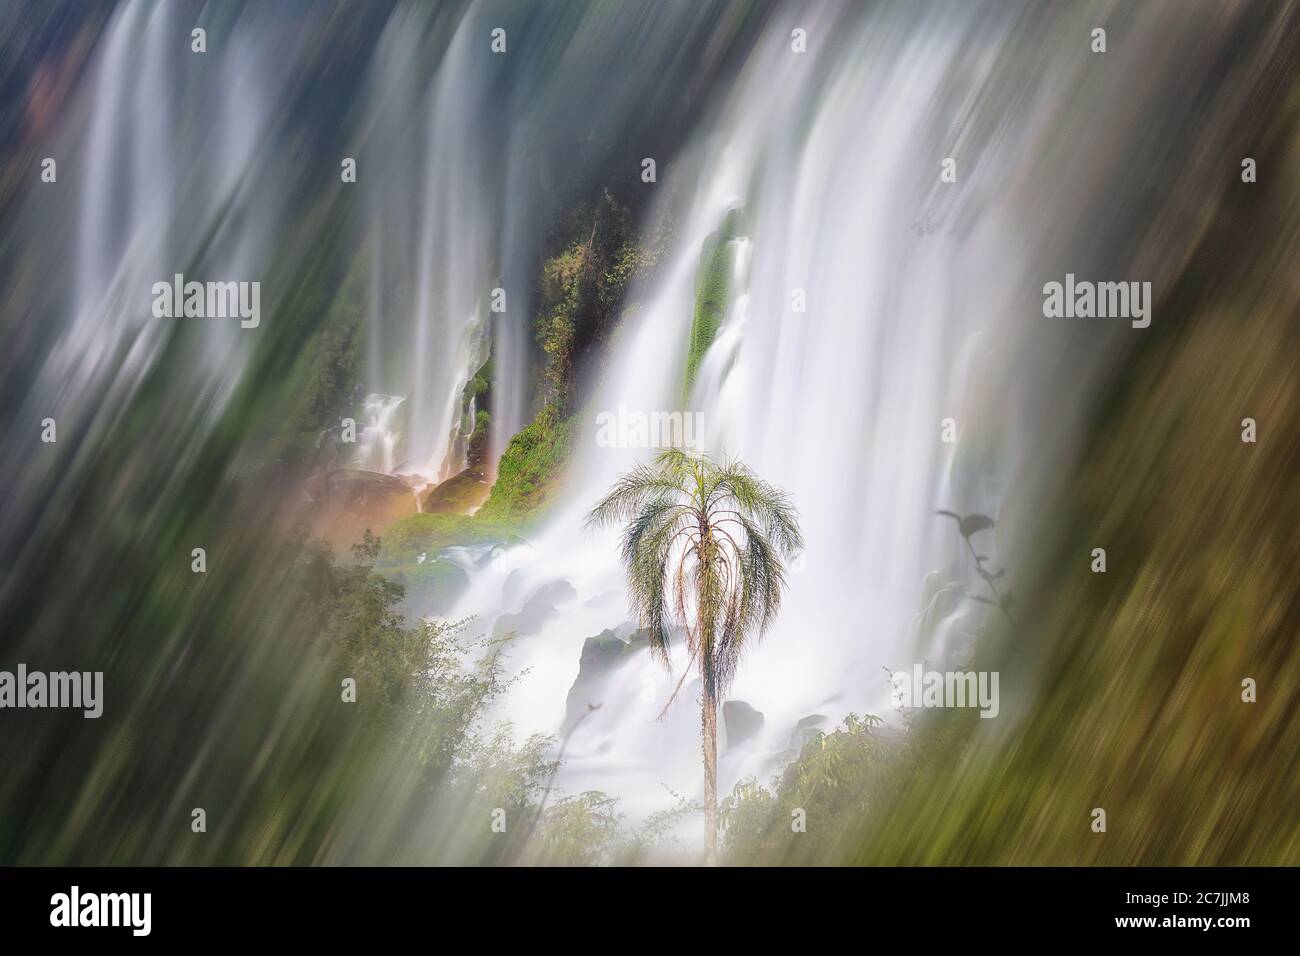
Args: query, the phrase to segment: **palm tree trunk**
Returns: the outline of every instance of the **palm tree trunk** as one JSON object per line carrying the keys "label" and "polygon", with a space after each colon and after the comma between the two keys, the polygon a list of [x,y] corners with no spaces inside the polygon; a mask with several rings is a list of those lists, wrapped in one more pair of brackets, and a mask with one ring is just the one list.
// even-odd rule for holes
{"label": "palm tree trunk", "polygon": [[717,713],[716,702],[706,690],[702,696],[702,731],[705,789],[704,797],[705,809],[705,823],[706,865],[713,866],[717,864],[717,810],[718,806],[717,789]]}

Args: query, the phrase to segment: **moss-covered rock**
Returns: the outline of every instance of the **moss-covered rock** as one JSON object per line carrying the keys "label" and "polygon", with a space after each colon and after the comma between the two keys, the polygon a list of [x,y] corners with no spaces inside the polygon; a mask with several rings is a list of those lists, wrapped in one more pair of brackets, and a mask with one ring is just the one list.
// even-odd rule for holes
{"label": "moss-covered rock", "polygon": [[695,300],[684,379],[684,397],[688,397],[704,355],[712,343],[725,317],[731,296],[737,251],[737,240],[745,235],[743,211],[733,207],[724,217],[719,229],[709,235],[703,243],[696,275]]}
{"label": "moss-covered rock", "polygon": [[537,339],[547,361],[542,375],[545,403],[555,405],[562,416],[569,416],[576,393],[577,370],[585,353],[595,344],[605,340],[615,324],[631,282],[659,259],[659,247],[639,243],[634,214],[608,189],[603,189],[595,201],[580,204],[561,221],[552,239],[553,254],[543,263],[541,274],[541,301],[536,327]]}
{"label": "moss-covered rock", "polygon": [[[448,467],[455,467],[455,463],[463,462],[466,466],[461,472],[470,471],[480,478],[485,477],[492,403],[493,360],[489,348],[480,366],[461,391],[459,418],[451,430],[447,459]],[[483,493],[473,505],[481,504],[487,493],[485,488]],[[454,481],[459,475],[447,480]]]}
{"label": "moss-covered rock", "polygon": [[499,462],[497,480],[479,514],[490,520],[521,521],[531,516],[553,498],[563,469],[571,452],[575,422],[573,418],[561,419],[556,405],[548,405],[534,420],[511,439]]}
{"label": "moss-covered rock", "polygon": [[425,513],[468,515],[474,513],[485,501],[490,493],[491,487],[482,468],[471,466],[426,492],[421,500],[421,511]]}
{"label": "moss-covered rock", "polygon": [[493,375],[493,362],[490,354],[462,391],[461,404],[461,423],[455,428],[448,460],[465,460],[466,467],[425,493],[421,500],[421,511],[436,514],[472,514],[487,500],[491,489],[487,461],[487,456],[491,419],[491,383]]}

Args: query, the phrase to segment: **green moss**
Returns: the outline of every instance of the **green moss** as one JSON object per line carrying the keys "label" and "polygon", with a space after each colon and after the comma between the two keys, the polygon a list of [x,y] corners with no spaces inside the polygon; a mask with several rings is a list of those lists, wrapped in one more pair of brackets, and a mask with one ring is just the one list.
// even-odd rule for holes
{"label": "green moss", "polygon": [[426,494],[422,501],[422,511],[431,514],[440,514],[447,513],[467,516],[484,503],[489,490],[485,487],[483,473],[473,468],[469,468],[448,479]]}
{"label": "green moss", "polygon": [[606,339],[614,327],[631,283],[660,260],[663,236],[656,236],[647,244],[639,242],[633,213],[606,188],[596,201],[581,204],[561,222],[552,240],[553,254],[543,263],[541,279],[541,306],[536,326],[537,340],[546,358],[543,380],[545,402],[556,405],[561,415],[568,416],[575,396],[575,372],[583,356],[593,344]]}
{"label": "green moss", "polygon": [[471,446],[484,442],[487,438],[491,421],[491,415],[486,411],[479,411],[476,416],[473,431],[471,435]]}
{"label": "green moss", "polygon": [[730,241],[743,235],[744,224],[741,209],[732,209],[726,214],[719,229],[707,237],[702,248],[696,278],[695,301],[684,380],[684,397],[688,398],[704,354],[712,343],[725,316],[731,294],[731,287],[736,257],[736,244]]}
{"label": "green moss", "polygon": [[467,393],[480,400],[480,401],[490,393],[491,383],[493,375],[493,364],[490,356],[485,363],[478,371],[468,384]]}
{"label": "green moss", "polygon": [[551,498],[571,450],[575,420],[561,418],[554,404],[545,407],[537,418],[512,438],[499,462],[497,480],[479,515],[488,520],[522,521]]}

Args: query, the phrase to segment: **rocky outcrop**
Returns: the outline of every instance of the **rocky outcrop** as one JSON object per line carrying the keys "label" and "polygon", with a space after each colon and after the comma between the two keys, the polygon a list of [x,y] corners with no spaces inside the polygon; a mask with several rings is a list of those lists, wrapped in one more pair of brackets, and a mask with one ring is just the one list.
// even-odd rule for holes
{"label": "rocky outcrop", "polygon": [[792,750],[798,751],[810,740],[814,738],[818,732],[822,732],[828,718],[824,715],[814,713],[799,720],[792,732],[789,745]]}
{"label": "rocky outcrop", "polygon": [[421,501],[421,511],[430,514],[472,514],[485,502],[491,492],[491,486],[484,468],[480,465],[472,465],[426,492]]}
{"label": "rocky outcrop", "polygon": [[339,469],[315,477],[307,486],[306,493],[313,512],[312,525],[316,534],[329,540],[338,547],[348,545],[359,539],[367,529],[379,534],[384,527],[396,520],[417,513],[417,503],[412,487],[400,478],[379,473],[350,469]]}
{"label": "rocky outcrop", "polygon": [[637,631],[626,641],[620,638],[611,630],[607,629],[597,636],[589,638],[584,642],[579,663],[579,672],[569,692],[566,702],[565,732],[572,727],[591,704],[600,704],[600,686],[609,675],[625,662],[648,649],[649,643],[644,631]]}
{"label": "rocky outcrop", "polygon": [[723,702],[722,711],[726,745],[728,751],[753,738],[761,731],[764,723],[764,715],[746,702],[738,700],[728,700]]}
{"label": "rocky outcrop", "polygon": [[494,638],[501,638],[511,634],[524,637],[537,633],[546,622],[557,615],[561,604],[574,598],[577,592],[567,580],[555,580],[541,587],[529,597],[520,612],[502,614],[494,624],[492,633]]}

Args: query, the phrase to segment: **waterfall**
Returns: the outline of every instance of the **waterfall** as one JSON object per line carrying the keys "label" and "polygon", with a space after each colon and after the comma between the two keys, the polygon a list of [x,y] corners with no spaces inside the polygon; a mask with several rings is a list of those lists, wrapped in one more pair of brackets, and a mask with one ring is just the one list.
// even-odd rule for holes
{"label": "waterfall", "polygon": [[[406,393],[406,442],[402,466],[431,477],[447,477],[464,463],[447,460],[460,414],[461,390],[484,360],[488,297],[495,284],[498,239],[485,170],[491,168],[491,144],[476,129],[488,110],[487,58],[475,55],[478,36],[467,17],[454,32],[428,92],[411,87],[415,11],[398,11],[381,40],[372,110],[383,151],[374,156],[375,168],[366,174],[371,230],[369,238],[378,267],[373,278],[370,368],[385,380],[370,383]],[[427,114],[423,135],[405,136],[394,125]],[[388,282],[392,275],[410,276],[409,281]],[[388,344],[396,346],[394,355],[384,355]],[[361,163],[370,160],[363,149]]]}
{"label": "waterfall", "polygon": [[[803,718],[821,717],[827,731],[851,711],[893,718],[887,671],[927,659],[957,660],[969,650],[983,608],[962,601],[934,627],[920,625],[928,591],[960,575],[961,541],[936,508],[987,512],[1000,520],[989,551],[996,563],[1014,563],[1017,530],[1031,524],[1044,461],[1058,460],[1101,366],[1116,347],[1111,330],[1088,329],[1086,343],[1071,332],[1041,331],[1040,275],[1050,275],[1065,237],[1085,235],[1116,205],[1136,219],[1138,185],[1119,195],[1097,182],[1070,190],[1034,181],[1017,195],[1006,189],[1046,163],[1053,130],[1084,136],[1107,158],[1123,158],[1177,73],[1167,62],[1141,96],[1122,93],[1122,73],[1097,80],[1106,96],[1127,96],[1134,115],[1118,130],[1073,103],[1071,84],[1090,65],[1083,19],[1037,21],[1017,35],[1015,17],[981,18],[977,4],[948,6],[818,7],[774,21],[730,91],[676,167],[660,203],[679,213],[676,251],[627,323],[588,411],[679,409],[701,250],[729,215],[739,210],[726,315],[697,373],[687,406],[703,417],[706,452],[743,458],[757,473],[788,491],[800,512],[808,550],[793,566],[780,619],[748,654],[729,696],[764,713],[763,731],[720,758],[721,792],[749,773],[765,782],[789,755],[794,729]],[[616,479],[653,451],[598,447],[590,421],[580,431],[566,497],[531,540],[479,571],[451,618],[476,615],[485,627],[519,633],[510,655],[521,676],[501,711],[522,734],[560,729],[584,640],[610,629],[624,639],[633,634],[616,532],[584,533],[584,514]],[[679,653],[671,676],[640,653],[611,673],[585,703],[599,705],[569,740],[561,787],[609,791],[633,818],[671,803],[661,787],[699,794],[699,715],[691,680],[662,720],[657,720],[686,662]],[[1133,30],[1135,49],[1159,45],[1159,30],[1148,20]],[[1074,238],[1070,261],[1097,263],[1103,255]],[[793,29],[804,28],[817,56],[792,54]],[[960,186],[940,183],[941,161],[956,155]],[[1010,87],[1035,91],[1011,113],[1001,95]],[[1051,381],[1020,373],[1027,359],[1056,373]],[[955,421],[959,442],[941,441],[942,422]],[[1003,506],[1014,485],[1018,504]]]}
{"label": "waterfall", "polygon": [[[67,124],[57,143],[66,191],[34,196],[32,261],[68,271],[71,277],[32,297],[31,308],[64,317],[40,331],[41,353],[32,356],[20,419],[57,419],[68,457],[13,464],[13,521],[24,502],[72,492],[98,446],[158,365],[169,343],[181,338],[195,346],[179,349],[157,383],[168,394],[167,420],[140,455],[153,455],[180,475],[239,384],[253,342],[236,321],[179,321],[151,315],[152,284],[196,269],[195,279],[257,281],[280,219],[281,167],[270,110],[286,84],[279,20],[247,13],[229,37],[215,33],[208,53],[191,53],[188,21],[175,4],[129,0],[114,9],[87,69],[86,91],[69,110],[81,122]],[[52,484],[45,468],[55,468],[62,481]]]}
{"label": "waterfall", "polygon": [[[684,113],[662,77],[688,60],[699,83],[721,70],[721,45],[710,42],[719,11],[711,4],[516,5],[479,3],[439,12],[416,2],[397,7],[382,32],[369,77],[360,155],[370,266],[368,391],[405,397],[405,450],[396,467],[443,478],[465,465],[456,453],[464,387],[491,353],[493,370],[488,453],[494,462],[510,439],[531,418],[535,274],[546,231],[566,205],[609,172],[601,164],[625,153],[633,134],[656,129],[659,117]],[[489,43],[494,29],[506,29],[507,53],[494,53]],[[640,154],[621,157],[628,179],[638,175]],[[494,289],[503,292],[502,311],[492,311]]]}
{"label": "waterfall", "polygon": [[402,435],[398,425],[398,413],[404,403],[404,399],[397,396],[372,394],[365,397],[363,404],[364,421],[359,439],[356,461],[358,467],[368,470],[390,473],[396,468],[397,454]]}

